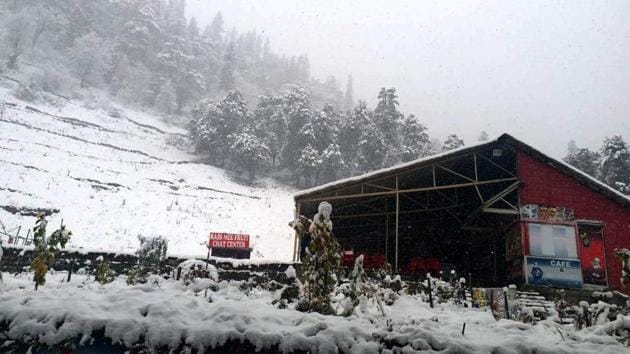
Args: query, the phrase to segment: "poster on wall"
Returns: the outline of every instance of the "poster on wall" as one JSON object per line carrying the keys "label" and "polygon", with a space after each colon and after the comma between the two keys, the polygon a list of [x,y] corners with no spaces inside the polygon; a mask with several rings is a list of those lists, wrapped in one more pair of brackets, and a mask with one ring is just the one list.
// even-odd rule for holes
{"label": "poster on wall", "polygon": [[578,223],[578,231],[579,237],[578,241],[584,284],[599,286],[607,286],[606,264],[602,224],[584,224]]}
{"label": "poster on wall", "polygon": [[574,288],[578,289],[582,287],[583,282],[580,261],[575,259],[551,258],[525,256],[525,269],[527,284],[538,286],[569,288]]}
{"label": "poster on wall", "polygon": [[542,206],[534,204],[521,205],[519,212],[522,220],[556,223],[566,223],[573,222],[575,218],[574,210],[570,208],[555,206]]}

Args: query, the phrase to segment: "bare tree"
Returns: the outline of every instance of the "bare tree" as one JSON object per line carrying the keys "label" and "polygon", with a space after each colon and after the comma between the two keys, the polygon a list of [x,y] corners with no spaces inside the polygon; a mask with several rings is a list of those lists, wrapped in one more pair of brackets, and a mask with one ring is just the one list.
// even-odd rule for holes
{"label": "bare tree", "polygon": [[14,70],[17,66],[20,56],[23,54],[32,31],[27,14],[21,13],[17,13],[8,20],[5,30],[4,40],[7,51],[7,67]]}

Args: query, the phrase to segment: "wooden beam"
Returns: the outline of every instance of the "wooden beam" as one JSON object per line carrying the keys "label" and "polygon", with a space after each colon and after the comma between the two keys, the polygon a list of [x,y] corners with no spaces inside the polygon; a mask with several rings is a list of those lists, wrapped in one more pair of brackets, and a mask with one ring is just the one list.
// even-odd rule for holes
{"label": "wooden beam", "polygon": [[511,209],[488,208],[483,208],[483,212],[487,213],[504,214],[515,215],[519,215],[519,212],[515,210]]}
{"label": "wooden beam", "polygon": [[491,206],[506,196],[518,189],[519,183],[521,182],[517,181],[512,184],[489,199],[473,212],[468,216],[463,224],[468,225],[480,216],[484,212],[488,209],[492,210]]}
{"label": "wooden beam", "polygon": [[519,180],[515,177],[508,178],[505,178],[490,180],[457,184],[449,185],[443,185],[432,187],[413,188],[402,190],[365,193],[361,194],[341,195],[335,196],[311,198],[301,200],[301,202],[307,202],[326,201],[343,199],[362,198],[376,196],[396,195],[404,193],[412,193],[429,191],[471,187],[482,185],[500,183]]}
{"label": "wooden beam", "polygon": [[[457,204],[453,205],[432,208],[426,209],[422,209],[404,210],[399,212],[399,214],[417,214],[427,212],[443,211],[457,208],[467,205],[465,204]],[[370,217],[383,216],[394,215],[397,213],[394,211],[390,212],[366,213],[354,214],[338,215],[334,215],[331,217],[333,220],[354,218],[363,217]]]}
{"label": "wooden beam", "polygon": [[[294,233],[294,237],[293,258],[293,262],[297,261],[298,254],[298,250],[300,245],[301,240],[299,240],[299,236],[296,229]],[[301,203],[298,202],[296,208],[295,219],[293,220],[298,220],[300,215]]]}

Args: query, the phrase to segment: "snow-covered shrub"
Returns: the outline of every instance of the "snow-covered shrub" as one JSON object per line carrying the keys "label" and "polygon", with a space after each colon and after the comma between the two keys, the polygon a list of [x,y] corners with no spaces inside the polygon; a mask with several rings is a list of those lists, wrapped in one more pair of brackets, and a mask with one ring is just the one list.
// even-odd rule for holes
{"label": "snow-covered shrub", "polygon": [[277,305],[281,309],[287,308],[289,303],[291,303],[299,299],[301,283],[297,278],[296,271],[294,267],[290,265],[285,272],[287,279],[288,284],[284,286],[276,292],[276,296],[271,304]]}
{"label": "snow-covered shrub", "polygon": [[97,260],[101,262],[98,264],[96,271],[95,280],[100,283],[103,284],[111,283],[115,278],[115,273],[111,269],[109,263],[103,256],[99,256]]}
{"label": "snow-covered shrub", "polygon": [[31,263],[31,268],[34,272],[35,289],[37,290],[39,286],[44,285],[46,281],[46,276],[48,269],[54,265],[57,253],[60,249],[64,249],[72,234],[63,224],[59,229],[55,231],[47,238],[46,235],[47,220],[43,214],[39,214],[33,231],[34,255],[35,256]]}
{"label": "snow-covered shrub", "polygon": [[[318,212],[310,223],[308,230],[311,235],[311,242],[306,250],[304,278],[304,292],[297,309],[301,311],[309,312],[313,311],[325,314],[332,314],[334,311],[331,305],[330,296],[336,283],[336,277],[335,272],[339,269],[340,257],[339,245],[332,235],[332,222],[329,217],[332,211],[332,206],[326,202],[322,202],[318,207]],[[304,218],[300,218],[293,223],[293,226],[297,231],[305,229]]]}
{"label": "snow-covered shrub", "polygon": [[33,80],[34,84],[42,90],[46,92],[54,93],[58,93],[61,87],[62,79],[60,75],[55,72],[46,70],[42,72],[38,72],[33,75]]}
{"label": "snow-covered shrub", "polygon": [[167,257],[167,240],[161,236],[155,237],[144,237],[139,235],[140,247],[136,252],[138,259],[136,267],[129,271],[127,280],[128,284],[133,284],[137,282],[143,283],[146,282],[149,274],[160,274],[163,263]]}
{"label": "snow-covered shrub", "polygon": [[41,96],[40,89],[32,80],[28,84],[20,83],[14,92],[14,96],[22,100],[30,102],[34,102],[38,100]]}
{"label": "snow-covered shrub", "polygon": [[[349,316],[357,312],[362,313],[370,312],[376,314],[385,315],[384,304],[392,305],[399,296],[398,292],[402,287],[398,276],[396,281],[392,281],[388,274],[381,279],[378,274],[374,277],[368,276],[364,269],[364,257],[361,255],[355,259],[355,264],[353,269],[350,273],[348,279],[342,279],[342,283],[336,288],[336,293],[334,298],[335,302],[336,314],[344,316]],[[391,284],[399,284],[398,290],[392,290]],[[371,300],[372,306],[368,305]]]}
{"label": "snow-covered shrub", "polygon": [[204,261],[193,259],[189,259],[179,264],[176,268],[181,268],[181,276],[183,280],[186,285],[190,284],[194,279],[205,278],[215,281],[219,281],[218,271],[216,267]]}
{"label": "snow-covered shrub", "polygon": [[436,291],[437,299],[439,303],[445,303],[453,299],[455,295],[455,289],[450,283],[443,281],[438,281],[437,280],[435,289]]}

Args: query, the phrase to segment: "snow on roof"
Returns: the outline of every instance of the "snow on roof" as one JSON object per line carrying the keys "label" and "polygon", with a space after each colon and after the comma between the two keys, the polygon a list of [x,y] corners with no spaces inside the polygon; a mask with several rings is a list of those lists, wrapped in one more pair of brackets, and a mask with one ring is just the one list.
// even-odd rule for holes
{"label": "snow on roof", "polygon": [[330,182],[322,185],[299,191],[293,196],[296,198],[312,194],[333,187],[352,182],[358,182],[384,174],[396,171],[445,157],[450,155],[454,155],[463,151],[471,150],[498,142],[500,138],[507,134],[505,134],[487,141],[480,142],[435,154],[400,164],[380,169],[363,174],[342,179]]}
{"label": "snow on roof", "polygon": [[502,140],[511,140],[521,147],[525,147],[530,152],[565,169],[567,173],[576,178],[585,180],[591,188],[595,189],[600,188],[599,192],[609,193],[611,197],[626,205],[630,206],[630,196],[627,196],[580,170],[563,161],[555,159],[547,155],[509,134],[505,133],[493,139],[458,148],[393,166],[381,169],[360,175],[342,179],[324,184],[323,185],[300,191],[293,195],[295,199],[353,182],[359,182],[388,173],[404,169],[408,167],[420,165],[428,162],[441,159],[447,156],[454,155],[465,151],[477,149],[486,146],[497,143]]}

